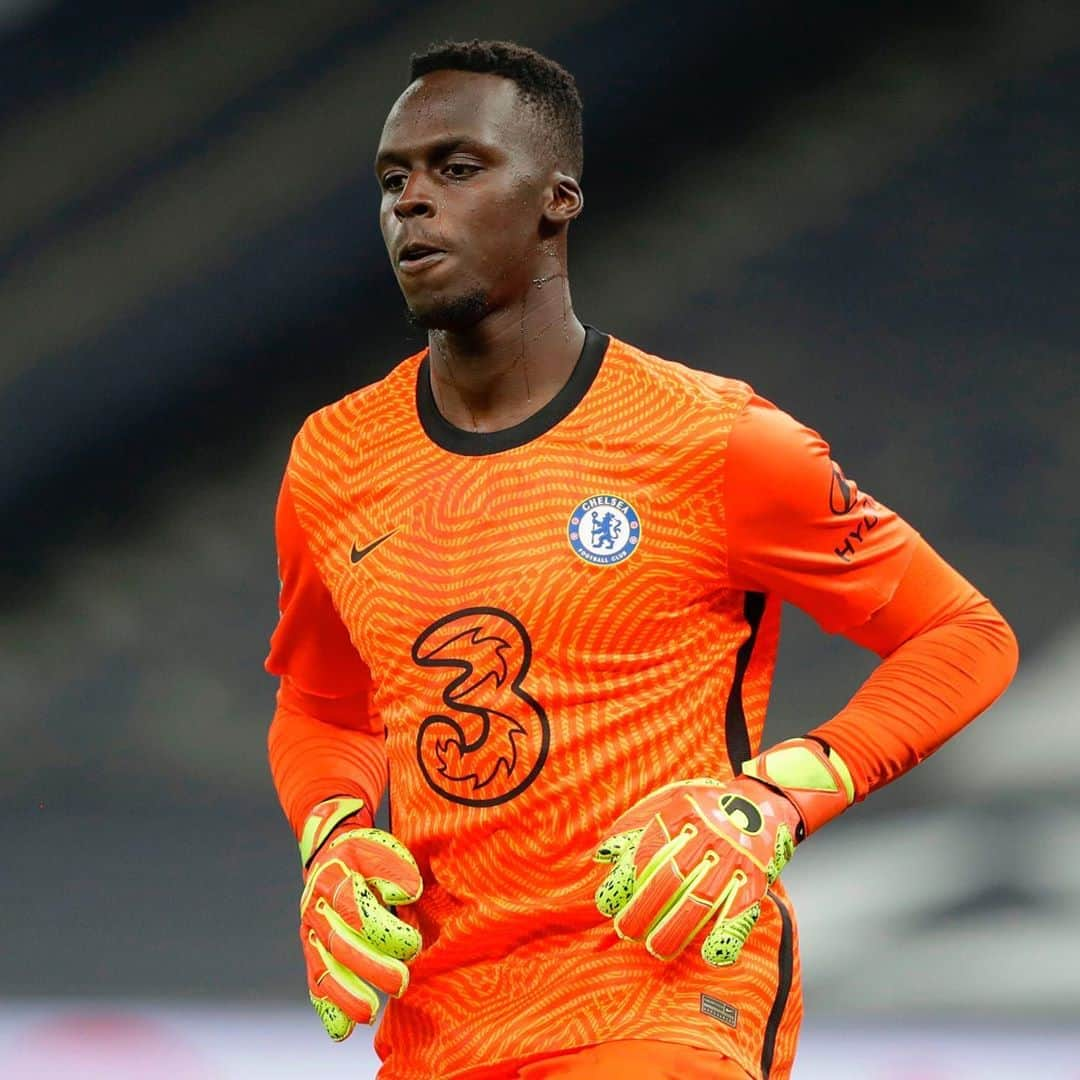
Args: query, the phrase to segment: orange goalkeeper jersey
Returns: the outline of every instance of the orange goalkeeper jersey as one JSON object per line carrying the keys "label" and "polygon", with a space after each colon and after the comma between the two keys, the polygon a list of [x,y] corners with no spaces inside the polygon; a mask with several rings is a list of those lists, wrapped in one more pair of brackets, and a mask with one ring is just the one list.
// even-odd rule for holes
{"label": "orange goalkeeper jersey", "polygon": [[522,424],[494,433],[466,433],[448,424],[434,405],[425,352],[409,358],[384,378],[309,417],[294,443],[277,512],[283,607],[267,667],[318,699],[350,698],[369,689],[369,708],[349,723],[384,733],[393,831],[415,855],[426,884],[420,903],[398,910],[424,937],[406,994],[388,1005],[376,1041],[388,1080],[468,1075],[474,1067],[609,1040],[658,1039],[719,1050],[757,1078],[789,1075],[801,1013],[796,927],[783,888],[774,885],[736,966],[709,968],[693,946],[666,964],[618,937],[594,906],[593,893],[606,871],[591,856],[622,810],[666,782],[695,776],[730,777],[759,749],[776,652],[781,599],[795,602],[832,632],[858,627],[889,600],[907,566],[917,534],[843,475],[821,438],[737,382],[662,360],[591,330],[570,381],[550,403]]}

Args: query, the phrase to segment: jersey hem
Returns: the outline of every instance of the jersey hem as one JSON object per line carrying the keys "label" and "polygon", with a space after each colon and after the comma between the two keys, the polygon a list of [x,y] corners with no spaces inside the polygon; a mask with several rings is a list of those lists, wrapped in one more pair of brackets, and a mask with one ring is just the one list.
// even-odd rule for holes
{"label": "jersey hem", "polygon": [[757,1076],[739,1058],[697,1043],[652,1036],[648,1037],[624,1037],[594,1040],[563,1047],[552,1051],[542,1051],[522,1057],[513,1055],[496,1059],[479,1065],[472,1065],[446,1073],[433,1075],[429,1072],[388,1072],[382,1066],[376,1076],[376,1080],[509,1080],[517,1070],[526,1065],[555,1059],[609,1043],[633,1043],[652,1044],[659,1043],[714,1054],[718,1060],[733,1063],[746,1072],[748,1078]]}

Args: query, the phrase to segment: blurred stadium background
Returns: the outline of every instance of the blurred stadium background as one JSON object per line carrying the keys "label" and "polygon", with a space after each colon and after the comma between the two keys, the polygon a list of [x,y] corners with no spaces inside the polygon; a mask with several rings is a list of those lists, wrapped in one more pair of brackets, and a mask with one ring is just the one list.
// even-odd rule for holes
{"label": "blurred stadium background", "polygon": [[[999,604],[1018,632],[1024,657],[1014,690],[944,752],[819,836],[785,875],[801,916],[808,1015],[798,1078],[1080,1077],[1080,678],[1077,484],[1080,438],[1080,6],[1069,0],[960,3],[595,0],[496,5],[456,2],[161,0],[154,5],[0,0],[0,511],[6,524],[0,595],[0,783],[5,861],[0,951],[0,1076],[372,1076],[367,1036],[333,1049],[308,1011],[295,928],[296,850],[275,802],[263,751],[275,686],[260,668],[275,615],[273,504],[290,437],[308,412],[383,373],[416,346],[379,242],[370,162],[385,111],[406,81],[408,53],[442,37],[507,36],[548,51],[575,72],[586,99],[586,212],[570,243],[576,307],[585,320],[671,358],[741,377],[828,436],[850,475],[908,517]],[[796,733],[839,707],[869,669],[870,659],[791,612],[770,717],[772,738]]]}

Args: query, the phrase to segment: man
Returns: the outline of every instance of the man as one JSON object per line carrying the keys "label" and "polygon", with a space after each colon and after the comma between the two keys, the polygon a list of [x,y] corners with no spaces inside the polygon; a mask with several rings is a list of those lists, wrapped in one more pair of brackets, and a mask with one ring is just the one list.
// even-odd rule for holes
{"label": "man", "polygon": [[[376,160],[382,232],[412,319],[428,329],[428,349],[306,421],[293,446],[277,510],[282,612],[266,666],[282,680],[269,744],[273,775],[305,864],[301,935],[313,1004],[334,1039],[375,1016],[378,989],[392,995],[376,1041],[385,1077],[788,1077],[802,1011],[795,925],[778,873],[807,835],[929,754],[1004,690],[1016,666],[1016,642],[1000,614],[906,524],[843,475],[821,438],[737,382],[666,362],[581,324],[572,310],[567,274],[567,226],[582,210],[581,104],[571,76],[546,58],[510,43],[474,42],[440,46],[413,60],[412,79],[387,116]],[[761,739],[784,599],[884,658],[846,708],[801,737],[764,749]],[[372,826],[388,780],[390,832]]]}

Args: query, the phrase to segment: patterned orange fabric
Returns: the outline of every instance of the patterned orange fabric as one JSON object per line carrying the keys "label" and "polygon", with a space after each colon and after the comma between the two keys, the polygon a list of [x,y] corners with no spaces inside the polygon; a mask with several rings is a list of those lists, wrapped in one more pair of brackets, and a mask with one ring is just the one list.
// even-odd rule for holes
{"label": "patterned orange fabric", "polygon": [[856,801],[919,764],[1002,694],[1015,673],[1019,657],[1017,641],[1009,625],[989,601],[921,539],[916,544],[908,570],[891,600],[865,624],[846,634],[851,640],[885,657],[843,709],[812,733],[838,752],[854,778]]}
{"label": "patterned orange fabric", "polygon": [[608,1042],[510,1065],[499,1065],[469,1072],[462,1080],[748,1080],[748,1074],[731,1060],[715,1053],[695,1047],[652,1040],[633,1040]]}
{"label": "patterned orange fabric", "polygon": [[[407,359],[386,378],[312,415],[294,442],[278,512],[283,611],[266,666],[318,701],[350,700],[366,754],[384,736],[393,831],[415,855],[426,884],[421,902],[400,911],[424,936],[407,994],[389,1004],[376,1041],[388,1080],[465,1075],[472,1068],[616,1040],[651,1039],[691,1045],[726,1055],[754,1078],[789,1076],[801,1014],[796,928],[782,886],[773,886],[738,965],[710,969],[695,948],[664,964],[633,943],[619,941],[592,901],[603,872],[591,856],[624,809],[665,783],[692,776],[730,777],[760,746],[776,651],[781,598],[793,598],[831,631],[861,625],[890,598],[907,565],[916,534],[836,470],[822,440],[737,382],[688,369],[591,332],[577,370],[561,396],[523,426],[490,436],[455,434],[432,412],[424,353]],[[274,727],[300,723],[295,694]],[[359,781],[351,789],[321,791],[379,799]],[[291,821],[302,812],[282,795]]]}

